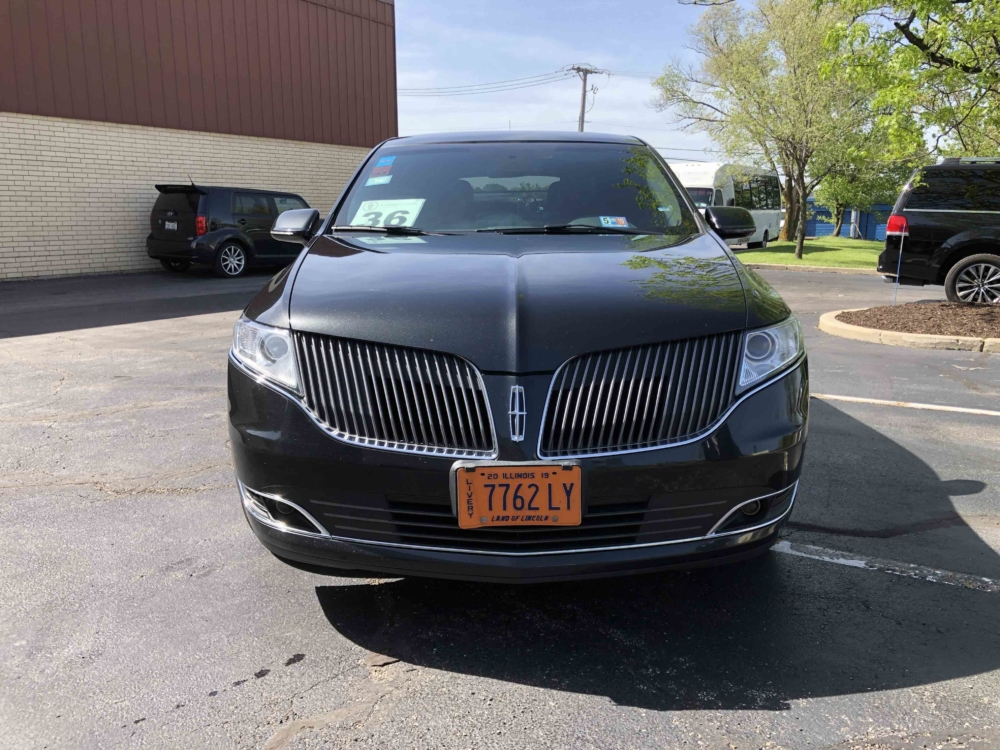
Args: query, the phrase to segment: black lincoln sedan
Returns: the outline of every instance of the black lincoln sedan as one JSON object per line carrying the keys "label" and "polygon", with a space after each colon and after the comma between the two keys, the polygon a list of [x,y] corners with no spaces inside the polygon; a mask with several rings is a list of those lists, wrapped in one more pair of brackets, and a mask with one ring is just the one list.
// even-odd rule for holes
{"label": "black lincoln sedan", "polygon": [[743,560],[769,550],[793,508],[807,432],[808,378],[802,331],[783,301],[765,281],[737,261],[723,240],[753,233],[752,217],[741,208],[696,209],[657,152],[636,138],[589,134],[479,133],[396,138],[373,149],[325,220],[313,209],[285,212],[274,225],[273,235],[306,248],[256,296],[236,325],[228,370],[230,435],[243,509],[256,536],[274,555],[298,567],[490,581],[533,582],[630,573]]}

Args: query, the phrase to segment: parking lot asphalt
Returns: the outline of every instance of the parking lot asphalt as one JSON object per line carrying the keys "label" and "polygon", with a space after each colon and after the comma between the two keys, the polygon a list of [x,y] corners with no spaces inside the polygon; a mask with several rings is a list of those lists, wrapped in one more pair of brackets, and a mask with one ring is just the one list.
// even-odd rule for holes
{"label": "parking lot asphalt", "polygon": [[[520,588],[427,580],[326,577],[292,569],[270,556],[254,539],[240,511],[227,447],[225,368],[232,323],[267,273],[232,282],[200,276],[143,275],[0,284],[0,539],[4,563],[0,568],[0,747],[85,747],[661,748],[1000,747],[1000,417],[814,398],[806,465],[792,522],[778,551],[749,564],[700,571]],[[1000,355],[899,349],[830,337],[815,328],[819,313],[891,302],[892,288],[873,276],[765,271],[805,325],[814,394],[1000,411]],[[900,289],[900,300],[942,298],[940,287]]]}

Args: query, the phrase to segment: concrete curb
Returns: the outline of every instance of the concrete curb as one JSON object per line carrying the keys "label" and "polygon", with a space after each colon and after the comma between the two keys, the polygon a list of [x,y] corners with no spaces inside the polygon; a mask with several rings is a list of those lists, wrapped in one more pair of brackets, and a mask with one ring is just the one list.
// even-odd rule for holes
{"label": "concrete curb", "polygon": [[749,263],[744,263],[746,267],[756,270],[777,270],[848,274],[882,276],[883,274],[875,270],[859,268],[851,268],[791,265],[777,264]]}
{"label": "concrete curb", "polygon": [[1000,338],[983,338],[909,333],[882,330],[863,327],[842,322],[836,319],[839,314],[867,308],[856,308],[832,311],[824,314],[819,319],[819,329],[831,335],[873,343],[914,348],[942,350],[956,350],[977,352],[1000,353]]}

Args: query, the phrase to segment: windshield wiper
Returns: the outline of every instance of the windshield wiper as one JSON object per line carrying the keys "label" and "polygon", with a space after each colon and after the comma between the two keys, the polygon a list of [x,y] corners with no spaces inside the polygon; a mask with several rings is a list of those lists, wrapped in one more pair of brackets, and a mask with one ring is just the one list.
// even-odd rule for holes
{"label": "windshield wiper", "polygon": [[407,226],[380,226],[358,225],[345,225],[341,226],[333,226],[328,229],[328,232],[347,231],[374,232],[383,234],[413,236],[447,234],[443,232],[432,232],[426,231],[417,227]]}
{"label": "windshield wiper", "polygon": [[650,232],[633,228],[619,227],[608,227],[577,223],[557,225],[546,225],[539,227],[506,227],[483,229],[476,230],[476,232],[488,232],[510,234],[558,234],[587,233],[604,234],[613,233],[634,235],[645,234],[651,234]]}

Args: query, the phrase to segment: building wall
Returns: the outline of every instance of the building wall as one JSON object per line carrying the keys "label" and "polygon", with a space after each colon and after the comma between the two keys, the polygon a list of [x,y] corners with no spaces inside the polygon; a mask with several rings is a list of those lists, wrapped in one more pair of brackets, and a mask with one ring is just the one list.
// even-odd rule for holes
{"label": "building wall", "polygon": [[[862,239],[877,241],[884,241],[886,228],[887,218],[891,214],[892,206],[888,204],[880,204],[872,207],[869,211],[859,212],[856,222]],[[812,237],[832,236],[834,227],[832,214],[827,208],[817,206],[811,197],[808,201],[809,209],[805,236]],[[848,209],[846,213],[840,236],[847,238],[851,238],[852,226],[854,221],[854,209]]]}
{"label": "building wall", "polygon": [[185,183],[191,179],[200,184],[267,188],[298,193],[323,213],[329,210],[345,183],[367,152],[367,148],[235,135],[217,134],[0,112],[0,279],[146,270],[160,266],[145,254],[145,239],[149,231],[149,213],[157,195],[154,183]]}
{"label": "building wall", "polygon": [[0,111],[180,129],[369,147],[397,133],[394,10],[391,0],[0,0]]}

